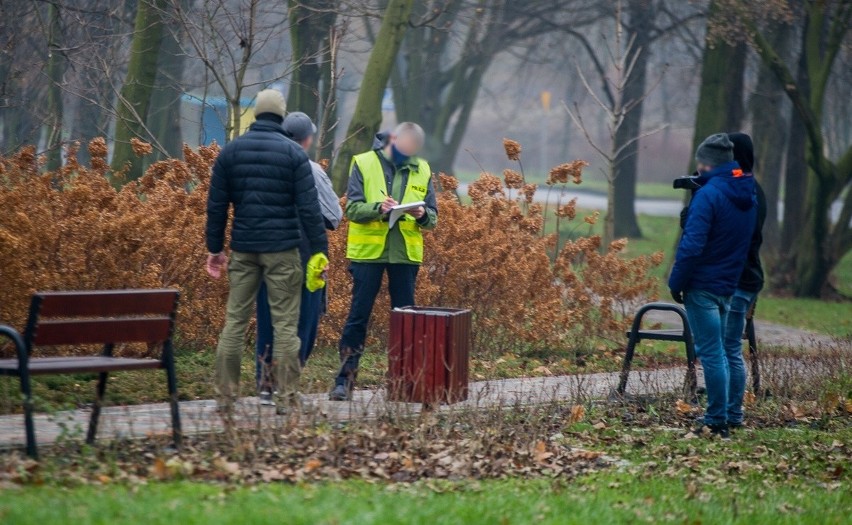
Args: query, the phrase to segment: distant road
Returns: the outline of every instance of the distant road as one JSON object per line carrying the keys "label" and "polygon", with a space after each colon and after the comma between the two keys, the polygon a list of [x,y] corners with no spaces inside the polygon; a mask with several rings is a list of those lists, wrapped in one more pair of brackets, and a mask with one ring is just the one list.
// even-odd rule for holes
{"label": "distant road", "polygon": [[[638,198],[635,202],[636,214],[663,217],[678,217],[683,206],[682,201],[674,199],[660,199]],[[566,190],[562,195],[562,203],[577,197],[577,208],[596,210],[607,210],[607,198],[603,194],[591,192]],[[547,202],[547,187],[540,185],[534,197],[534,201],[543,204]],[[837,221],[842,207],[842,201],[838,199],[833,204],[831,210],[831,222]],[[549,196],[550,205],[555,205],[560,197],[560,192],[554,189]],[[460,194],[467,195],[469,183],[460,183],[458,189]],[[779,214],[783,213],[783,203],[779,202]],[[513,196],[517,196],[517,191],[513,189]]]}
{"label": "distant road", "polygon": [[[636,199],[636,213],[644,215],[668,217],[678,217],[683,205],[681,201],[670,199]],[[589,210],[607,210],[607,200],[605,195],[597,193],[567,190],[561,193],[562,203],[566,203],[572,199],[577,197],[577,207]],[[547,187],[539,186],[533,201],[544,204],[548,201],[548,194]],[[556,205],[560,197],[560,192],[555,189],[550,192],[549,199],[550,205]],[[458,190],[460,194],[467,195],[469,183],[460,183]],[[513,189],[513,196],[517,196],[517,191]]]}

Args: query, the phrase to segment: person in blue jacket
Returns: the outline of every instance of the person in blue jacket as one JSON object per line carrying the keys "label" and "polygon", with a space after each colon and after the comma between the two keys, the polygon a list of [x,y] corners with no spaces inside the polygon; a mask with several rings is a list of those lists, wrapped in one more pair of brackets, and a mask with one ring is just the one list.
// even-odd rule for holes
{"label": "person in blue jacket", "polygon": [[696,431],[703,432],[705,425],[712,434],[728,437],[728,412],[729,368],[723,340],[731,298],[735,291],[743,271],[756,222],[755,183],[752,174],[744,172],[734,160],[732,142],[725,133],[710,135],[696,150],[699,188],[695,192],[689,207],[669,282],[670,291],[675,301],[684,304],[695,343],[696,353],[702,364],[707,392],[707,407],[701,427]]}

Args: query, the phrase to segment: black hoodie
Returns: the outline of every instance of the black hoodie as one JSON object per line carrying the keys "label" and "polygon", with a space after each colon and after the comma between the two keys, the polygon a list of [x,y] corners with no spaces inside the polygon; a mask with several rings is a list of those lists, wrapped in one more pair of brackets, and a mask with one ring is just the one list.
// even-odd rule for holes
{"label": "black hoodie", "polygon": [[[764,287],[764,274],[759,254],[763,239],[762,230],[767,214],[766,197],[760,185],[755,178],[755,187],[757,203],[757,220],[751,241],[745,265],[738,284],[738,288],[753,293],[757,293]],[[734,157],[744,172],[749,173],[753,172],[754,158],[752,138],[748,135],[743,133],[731,133],[727,135],[734,145]]]}

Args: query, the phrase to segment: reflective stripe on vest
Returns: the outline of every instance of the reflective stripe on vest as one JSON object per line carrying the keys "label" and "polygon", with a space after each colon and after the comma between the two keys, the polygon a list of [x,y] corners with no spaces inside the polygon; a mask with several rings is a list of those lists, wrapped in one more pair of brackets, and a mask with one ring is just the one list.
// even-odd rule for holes
{"label": "reflective stripe on vest", "polygon": [[[374,260],[380,258],[384,251],[389,230],[388,222],[379,220],[366,223],[349,222],[347,245],[347,257],[351,260]],[[354,156],[352,164],[357,164],[364,181],[364,197],[366,202],[371,203],[383,202],[389,193],[381,161],[377,152],[371,151]],[[409,172],[408,180],[401,204],[424,201],[431,176],[430,168],[426,160],[418,159],[418,166]],[[397,223],[405,242],[407,255],[410,261],[420,263],[423,259],[423,239],[420,227],[412,216],[405,214]]]}

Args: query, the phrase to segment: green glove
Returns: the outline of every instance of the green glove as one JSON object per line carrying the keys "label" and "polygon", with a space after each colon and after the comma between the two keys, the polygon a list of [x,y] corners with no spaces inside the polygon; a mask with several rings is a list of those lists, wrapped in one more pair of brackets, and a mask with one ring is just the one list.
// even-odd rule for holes
{"label": "green glove", "polygon": [[329,263],[327,256],[324,253],[320,252],[312,255],[307,264],[306,281],[306,287],[310,292],[314,292],[325,287],[326,283],[322,275]]}

